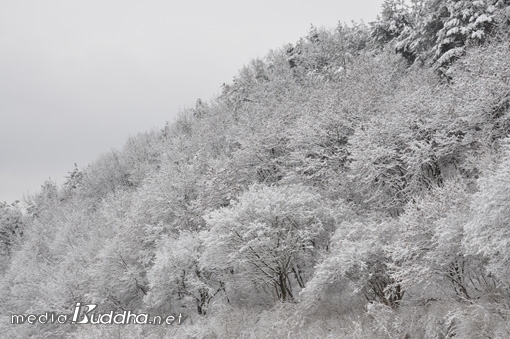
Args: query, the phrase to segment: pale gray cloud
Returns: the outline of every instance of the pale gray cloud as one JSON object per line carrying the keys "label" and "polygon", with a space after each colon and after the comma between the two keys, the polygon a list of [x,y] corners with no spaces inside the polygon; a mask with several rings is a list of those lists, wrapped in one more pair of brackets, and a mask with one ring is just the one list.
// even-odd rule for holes
{"label": "pale gray cloud", "polygon": [[102,0],[70,1],[5,0],[0,3],[0,201],[19,199],[24,193],[33,192],[49,177],[61,184],[65,174],[73,168],[73,162],[83,167],[102,153],[122,146],[128,136],[164,125],[165,121],[173,119],[180,109],[193,105],[197,98],[209,99],[219,92],[221,83],[229,82],[239,69],[251,59],[264,56],[269,50],[295,41],[306,34],[311,24],[320,27],[334,27],[338,21],[361,20],[372,21],[379,12],[382,0],[297,2],[288,0],[247,2],[229,0],[215,1]]}

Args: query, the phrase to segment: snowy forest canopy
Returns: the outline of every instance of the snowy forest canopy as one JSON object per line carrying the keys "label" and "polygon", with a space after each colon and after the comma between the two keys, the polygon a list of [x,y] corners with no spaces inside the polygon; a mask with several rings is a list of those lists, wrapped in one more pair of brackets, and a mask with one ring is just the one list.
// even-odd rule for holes
{"label": "snowy forest canopy", "polygon": [[[40,192],[26,199],[26,211],[15,204],[0,203],[0,286],[1,334],[11,338],[97,338],[101,337],[148,338],[320,338],[510,338],[510,0],[386,0],[377,22],[342,24],[331,30],[312,28],[307,36],[251,62],[210,101],[199,100],[172,124],[128,139],[123,149],[104,154],[86,168],[73,168],[62,187],[47,181]],[[98,304],[103,313],[113,310],[143,311],[157,314],[184,313],[190,316],[183,325],[161,326],[139,325],[105,326],[57,324],[11,325],[11,314],[71,313],[77,302]]]}

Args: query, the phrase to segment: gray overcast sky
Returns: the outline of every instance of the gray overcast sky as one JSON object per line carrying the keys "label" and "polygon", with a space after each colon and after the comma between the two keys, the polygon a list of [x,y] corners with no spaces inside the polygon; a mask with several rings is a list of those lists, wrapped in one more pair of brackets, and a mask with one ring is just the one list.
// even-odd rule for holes
{"label": "gray overcast sky", "polygon": [[296,41],[307,33],[311,26],[333,28],[338,22],[373,21],[379,13],[382,0],[317,0],[313,1],[277,0],[242,1],[226,0],[207,1],[113,0],[44,0],[0,0],[0,201],[11,202],[22,197],[24,193],[35,193],[49,177],[61,185],[76,162],[81,169],[102,153],[122,146],[129,136],[155,128],[162,128],[166,121],[172,121],[180,109],[193,106],[197,98],[207,100],[218,94],[222,83],[229,83],[240,68],[254,58],[265,56],[268,51]]}

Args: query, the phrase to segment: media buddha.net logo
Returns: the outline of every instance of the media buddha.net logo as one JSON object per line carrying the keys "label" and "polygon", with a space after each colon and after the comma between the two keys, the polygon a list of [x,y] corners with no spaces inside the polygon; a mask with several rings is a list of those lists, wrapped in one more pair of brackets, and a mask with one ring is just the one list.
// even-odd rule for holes
{"label": "media buddha.net logo", "polygon": [[142,324],[157,325],[171,325],[175,324],[180,325],[186,320],[187,315],[181,313],[177,314],[163,315],[156,315],[152,316],[148,313],[140,313],[128,311],[116,312],[112,311],[105,313],[98,313],[94,312],[97,308],[98,304],[89,304],[83,305],[79,302],[75,305],[73,313],[69,314],[59,314],[55,312],[46,312],[42,314],[15,314],[11,315],[11,324],[102,324],[113,324],[118,325],[131,324],[144,325]]}

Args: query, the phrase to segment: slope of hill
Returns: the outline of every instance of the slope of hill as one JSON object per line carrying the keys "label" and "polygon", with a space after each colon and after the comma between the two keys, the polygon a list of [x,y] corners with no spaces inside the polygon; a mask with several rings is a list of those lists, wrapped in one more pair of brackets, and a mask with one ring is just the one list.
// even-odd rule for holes
{"label": "slope of hill", "polygon": [[[510,89],[509,1],[428,0],[407,2],[387,0],[377,23],[341,25],[330,31],[312,28],[309,34],[296,43],[271,52],[263,59],[250,61],[216,99],[198,100],[194,108],[184,111],[177,120],[158,131],[143,133],[128,140],[123,149],[103,155],[85,169],[74,168],[62,188],[49,181],[30,199],[24,216],[15,206],[0,205],[2,334],[10,338],[44,337],[59,338],[123,337],[204,338],[505,338],[510,337]],[[76,304],[97,304],[97,313],[129,311],[156,315],[185,314],[183,325],[147,325],[11,324],[11,314],[73,314]]]}

